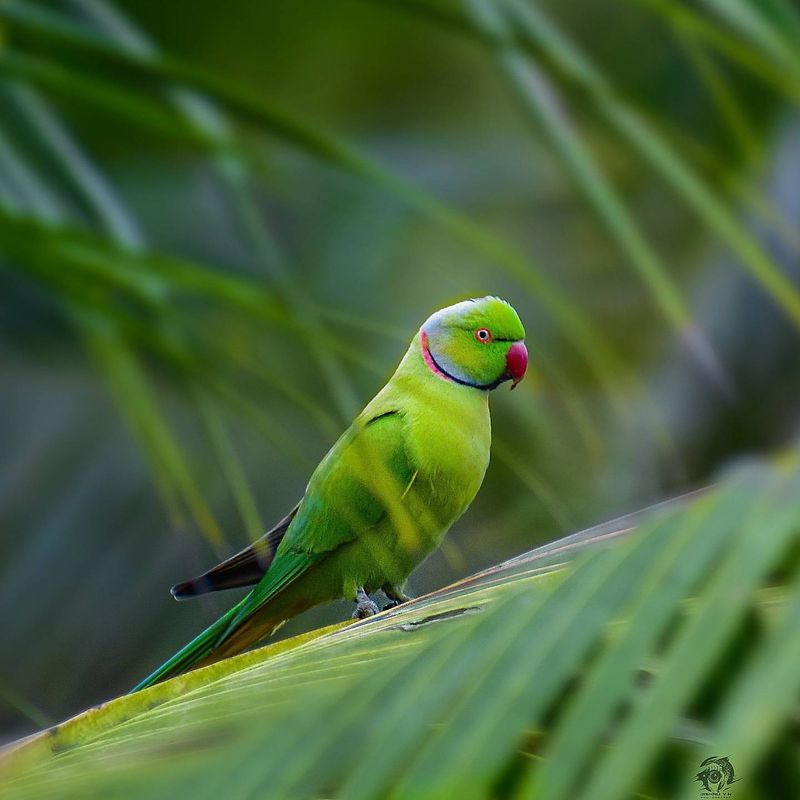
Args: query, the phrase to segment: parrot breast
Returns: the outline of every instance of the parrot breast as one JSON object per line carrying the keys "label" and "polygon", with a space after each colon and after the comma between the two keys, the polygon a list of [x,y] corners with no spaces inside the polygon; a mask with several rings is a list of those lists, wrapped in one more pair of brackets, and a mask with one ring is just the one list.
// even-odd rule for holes
{"label": "parrot breast", "polygon": [[454,521],[466,510],[479,490],[489,463],[491,436],[491,427],[487,393],[439,379],[424,366],[424,371],[396,375],[384,397],[375,397],[378,404],[389,403],[398,408],[402,417],[406,452],[417,474],[414,484],[420,502],[425,504],[437,521],[437,544]]}

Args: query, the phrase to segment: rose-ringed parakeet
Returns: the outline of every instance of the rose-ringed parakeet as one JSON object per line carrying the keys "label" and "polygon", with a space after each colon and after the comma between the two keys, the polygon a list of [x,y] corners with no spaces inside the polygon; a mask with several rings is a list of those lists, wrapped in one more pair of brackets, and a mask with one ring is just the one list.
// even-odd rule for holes
{"label": "rose-ringed parakeet", "polygon": [[469,506],[481,485],[488,463],[491,437],[488,393],[508,380],[517,385],[528,367],[524,328],[514,308],[496,297],[463,301],[432,314],[421,327],[392,377],[328,452],[312,475],[302,500],[270,531],[247,548],[198,577],[171,589],[177,600],[232,587],[254,586],[240,602],[134,688],[134,692],[187,670],[239,652],[270,634],[285,620],[317,604],[343,597],[356,601],[355,618],[370,616],[379,610],[368,594],[381,589],[395,604],[408,599],[402,590],[409,573],[440,544],[445,533]]}

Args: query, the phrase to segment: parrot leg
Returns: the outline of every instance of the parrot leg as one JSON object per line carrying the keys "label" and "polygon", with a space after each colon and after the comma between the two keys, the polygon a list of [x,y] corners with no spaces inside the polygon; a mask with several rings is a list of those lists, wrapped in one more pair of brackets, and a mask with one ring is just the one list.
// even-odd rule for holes
{"label": "parrot leg", "polygon": [[377,614],[380,610],[375,602],[368,596],[363,587],[359,587],[356,591],[356,595],[355,600],[356,604],[356,608],[352,615],[352,619],[363,619]]}
{"label": "parrot leg", "polygon": [[390,601],[384,606],[383,610],[391,609],[400,605],[413,599],[413,598],[405,594],[403,590],[389,584],[382,586],[382,590]]}

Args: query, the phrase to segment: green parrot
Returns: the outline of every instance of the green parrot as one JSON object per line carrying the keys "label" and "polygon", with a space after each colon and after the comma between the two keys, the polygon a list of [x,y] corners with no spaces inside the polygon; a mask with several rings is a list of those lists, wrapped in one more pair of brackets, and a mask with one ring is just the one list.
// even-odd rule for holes
{"label": "green parrot", "polygon": [[426,319],[392,377],[338,440],[312,474],[303,498],[275,527],[250,546],[200,576],[171,588],[173,596],[180,600],[213,591],[246,586],[254,587],[240,602],[135,687],[134,692],[181,673],[237,653],[269,635],[287,619],[315,605],[343,597],[355,600],[354,618],[367,618],[380,610],[369,595],[381,588],[393,606],[409,599],[403,590],[409,573],[440,544],[449,527],[467,510],[481,485],[489,460],[491,434],[488,392],[511,380],[513,388],[524,376],[528,361],[523,324],[510,304],[492,296],[447,306]]}

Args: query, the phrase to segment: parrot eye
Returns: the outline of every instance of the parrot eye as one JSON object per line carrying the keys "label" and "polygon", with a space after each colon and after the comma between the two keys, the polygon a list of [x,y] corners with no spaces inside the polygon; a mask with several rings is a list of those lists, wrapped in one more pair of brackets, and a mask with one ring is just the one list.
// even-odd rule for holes
{"label": "parrot eye", "polygon": [[490,331],[486,328],[478,328],[474,333],[475,337],[479,342],[483,343],[487,343],[491,342],[493,337]]}

